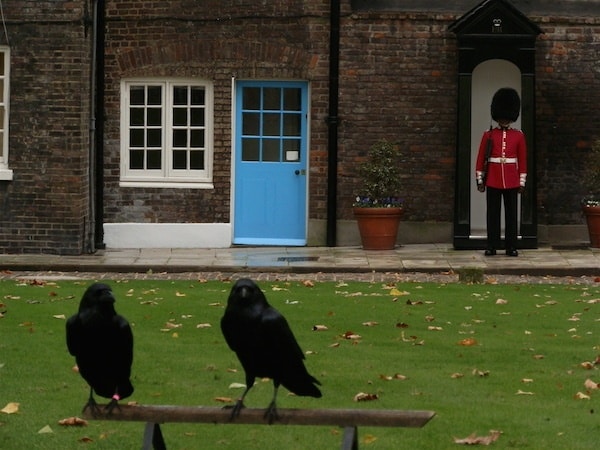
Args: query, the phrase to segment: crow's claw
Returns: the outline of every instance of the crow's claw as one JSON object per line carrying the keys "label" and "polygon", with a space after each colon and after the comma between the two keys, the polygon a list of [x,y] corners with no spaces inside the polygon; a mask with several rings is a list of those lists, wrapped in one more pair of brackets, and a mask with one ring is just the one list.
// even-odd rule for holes
{"label": "crow's claw", "polygon": [[112,413],[115,408],[119,410],[120,413],[121,409],[120,406],[117,400],[113,398],[110,402],[106,405],[105,410],[108,415],[112,414]]}
{"label": "crow's claw", "polygon": [[100,413],[101,412],[99,407],[97,403],[94,398],[90,396],[87,403],[83,406],[82,415],[89,408],[91,412],[92,416],[97,417]]}
{"label": "crow's claw", "polygon": [[272,401],[269,405],[263,417],[267,420],[269,424],[272,424],[275,420],[279,420],[279,414],[278,414],[276,405],[275,401]]}
{"label": "crow's claw", "polygon": [[243,399],[240,399],[236,401],[235,405],[231,406],[226,406],[225,408],[229,409],[229,408],[233,409],[229,420],[230,422],[232,421],[239,416],[241,411],[245,406],[243,402]]}

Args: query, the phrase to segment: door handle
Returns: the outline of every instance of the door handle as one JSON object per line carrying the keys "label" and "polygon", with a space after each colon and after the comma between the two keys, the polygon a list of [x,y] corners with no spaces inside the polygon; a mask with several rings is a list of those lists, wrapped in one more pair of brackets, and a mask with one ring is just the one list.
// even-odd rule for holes
{"label": "door handle", "polygon": [[296,169],[294,173],[296,174],[294,175],[306,175],[306,170],[304,169],[300,170]]}

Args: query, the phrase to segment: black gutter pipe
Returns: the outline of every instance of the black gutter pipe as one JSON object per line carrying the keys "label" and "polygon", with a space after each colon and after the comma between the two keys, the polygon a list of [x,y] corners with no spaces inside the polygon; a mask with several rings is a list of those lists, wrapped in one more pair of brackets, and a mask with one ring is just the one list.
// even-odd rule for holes
{"label": "black gutter pipe", "polygon": [[339,120],[338,115],[339,91],[339,58],[340,36],[340,0],[330,0],[330,53],[329,57],[330,61],[329,68],[329,114],[327,118],[328,130],[328,152],[327,185],[327,246],[332,247],[336,247],[337,237],[337,167],[338,145],[338,130]]}
{"label": "black gutter pipe", "polygon": [[103,205],[104,195],[104,115],[105,91],[104,87],[105,65],[105,0],[97,0],[97,14],[96,55],[96,102],[95,115],[96,119],[95,146],[95,182],[95,196],[94,200],[95,206],[95,249],[105,249],[103,224],[104,222],[104,209]]}

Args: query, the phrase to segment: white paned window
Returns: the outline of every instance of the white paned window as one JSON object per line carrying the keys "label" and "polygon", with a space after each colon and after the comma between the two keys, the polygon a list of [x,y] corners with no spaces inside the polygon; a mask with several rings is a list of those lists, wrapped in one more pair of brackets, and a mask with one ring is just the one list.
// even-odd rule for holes
{"label": "white paned window", "polygon": [[212,83],[205,81],[172,79],[174,80],[127,80],[122,82],[121,91],[121,185],[126,186],[155,187],[181,187],[212,188],[212,163],[213,159],[212,142],[213,92]]}
{"label": "white paned window", "polygon": [[9,48],[0,46],[0,180],[13,180],[13,172],[9,169],[8,162],[9,138],[9,103],[10,93],[9,89],[10,75],[10,52]]}

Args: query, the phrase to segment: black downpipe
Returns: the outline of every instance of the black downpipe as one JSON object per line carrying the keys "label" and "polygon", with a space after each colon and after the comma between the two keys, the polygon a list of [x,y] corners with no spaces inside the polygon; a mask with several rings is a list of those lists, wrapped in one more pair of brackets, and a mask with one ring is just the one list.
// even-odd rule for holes
{"label": "black downpipe", "polygon": [[97,14],[96,55],[96,103],[95,111],[96,123],[95,146],[95,181],[95,196],[94,200],[95,204],[95,249],[105,249],[103,228],[104,218],[104,210],[103,206],[104,194],[104,107],[105,96],[104,83],[105,62],[104,58],[105,52],[105,0],[97,0]]}
{"label": "black downpipe", "polygon": [[328,129],[328,139],[327,202],[327,246],[332,247],[336,247],[337,237],[337,191],[338,131],[339,120],[338,115],[339,91],[339,58],[340,36],[340,0],[331,0],[330,5],[330,53],[329,57],[330,61],[329,70],[329,114],[327,119]]}

